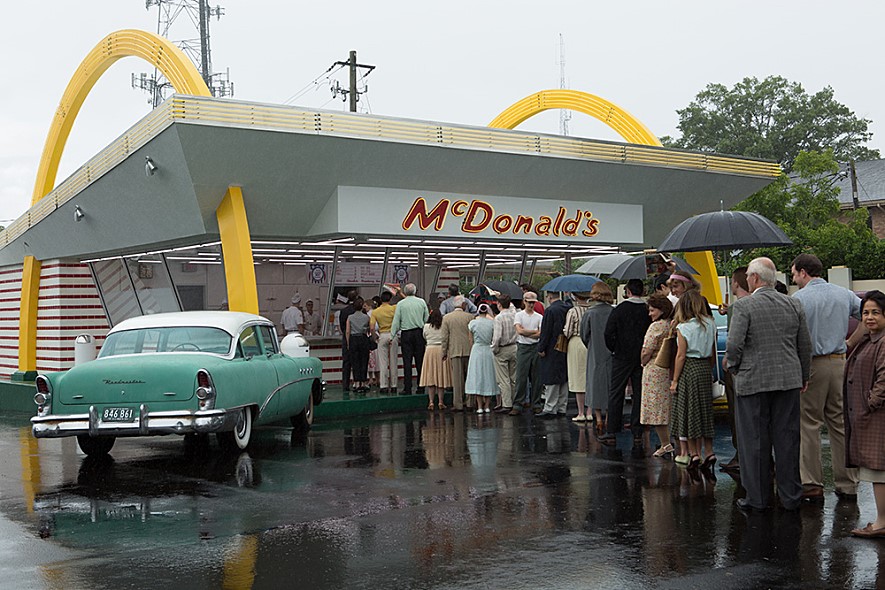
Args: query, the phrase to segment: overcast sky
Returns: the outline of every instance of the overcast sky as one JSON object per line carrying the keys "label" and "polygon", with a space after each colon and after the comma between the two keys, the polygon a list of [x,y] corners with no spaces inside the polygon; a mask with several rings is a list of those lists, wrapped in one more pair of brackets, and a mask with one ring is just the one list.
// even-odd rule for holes
{"label": "overcast sky", "polygon": [[[837,100],[873,122],[873,148],[885,149],[885,78],[879,71],[885,5],[879,2],[765,1],[749,0],[738,3],[701,1],[547,2],[455,0],[436,4],[415,1],[339,2],[299,2],[275,0],[211,0],[223,6],[226,15],[211,23],[212,62],[216,72],[229,68],[237,99],[282,103],[310,83],[336,60],[346,60],[350,49],[358,50],[358,61],[378,66],[367,79],[369,93],[361,106],[377,114],[484,126],[512,102],[538,90],[559,87],[558,36],[564,36],[568,86],[601,96],[628,110],[658,135],[678,135],[676,110],[685,107],[708,82],[732,85],[746,76],[780,75],[803,84],[809,93],[832,85]],[[52,115],[74,70],[95,44],[110,32],[128,27],[157,31],[157,8],[146,10],[144,0],[93,0],[78,3],[47,0],[40,2],[18,2],[6,7],[2,48],[4,85],[0,100],[0,224],[17,217],[28,208],[39,158]],[[59,170],[58,183],[149,111],[148,95],[130,88],[130,74],[150,71],[142,61],[130,57],[115,64],[93,89],[76,122]],[[619,140],[603,123],[576,113],[570,122],[570,135]],[[347,108],[340,99],[330,102],[329,81],[324,80],[295,103],[305,107]],[[558,133],[559,112],[549,112],[524,122],[520,129]],[[196,36],[195,29],[181,25],[169,37]],[[344,85],[348,84],[343,71],[336,78]]]}

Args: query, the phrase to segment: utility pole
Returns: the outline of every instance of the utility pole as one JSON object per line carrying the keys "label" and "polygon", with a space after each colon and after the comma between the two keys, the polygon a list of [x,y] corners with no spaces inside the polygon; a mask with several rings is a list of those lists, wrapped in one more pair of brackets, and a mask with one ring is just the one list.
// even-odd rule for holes
{"label": "utility pole", "polygon": [[349,52],[349,58],[347,62],[338,61],[334,62],[333,66],[343,66],[349,68],[349,90],[343,90],[337,84],[332,89],[333,96],[340,94],[346,95],[349,100],[349,108],[350,112],[356,112],[360,94],[362,94],[368,91],[367,86],[361,93],[357,88],[357,68],[366,70],[365,77],[375,69],[375,65],[361,64],[357,63],[357,53],[354,49]]}
{"label": "utility pole", "polygon": [[[849,170],[851,185],[853,207],[856,212],[860,207],[858,194],[857,177],[854,159],[849,162]],[[871,211],[868,211],[867,220],[867,225],[872,230],[873,228]]]}

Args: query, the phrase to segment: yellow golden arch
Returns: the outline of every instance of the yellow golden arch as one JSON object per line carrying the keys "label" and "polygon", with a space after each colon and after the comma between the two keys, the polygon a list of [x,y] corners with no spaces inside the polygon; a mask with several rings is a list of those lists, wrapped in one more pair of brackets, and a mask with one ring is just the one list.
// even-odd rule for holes
{"label": "yellow golden arch", "polygon": [[[641,145],[662,146],[660,140],[640,121],[624,109],[598,96],[584,92],[567,89],[556,89],[537,92],[518,101],[499,114],[494,120],[489,123],[489,127],[513,129],[532,116],[551,109],[565,109],[580,112],[595,118],[607,125],[628,142]],[[712,303],[721,303],[722,297],[715,265],[711,251],[685,253],[686,261],[697,270],[703,292]]]}
{"label": "yellow golden arch", "polygon": [[[79,66],[67,86],[54,116],[43,150],[32,197],[32,206],[54,189],[59,164],[67,140],[77,115],[91,89],[106,70],[118,60],[125,57],[139,57],[157,68],[169,81],[177,93],[210,97],[210,92],[196,68],[180,49],[166,39],[150,32],[128,29],[111,33],[93,48]],[[229,306],[231,310],[258,312],[258,303],[248,226],[242,194],[239,187],[230,187],[216,212],[224,257]],[[23,267],[19,344],[19,371],[27,375],[36,370],[36,350],[38,297],[41,267],[41,263],[32,256],[25,256]]]}

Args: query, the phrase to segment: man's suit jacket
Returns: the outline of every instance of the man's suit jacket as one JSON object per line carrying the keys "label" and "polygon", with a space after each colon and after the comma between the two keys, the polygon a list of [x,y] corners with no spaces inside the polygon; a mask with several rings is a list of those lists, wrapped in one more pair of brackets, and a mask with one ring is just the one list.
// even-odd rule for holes
{"label": "man's suit jacket", "polygon": [[736,394],[744,396],[769,391],[780,391],[800,388],[809,380],[811,361],[811,341],[802,304],[798,300],[779,293],[770,287],[759,287],[751,295],[736,300],[732,306],[732,319],[729,329],[726,355],[728,370],[733,373]]}
{"label": "man's suit jacket", "polygon": [[442,332],[442,349],[443,355],[450,358],[461,357],[469,357],[473,342],[467,325],[474,319],[473,315],[459,308],[449,313],[444,316],[441,328]]}

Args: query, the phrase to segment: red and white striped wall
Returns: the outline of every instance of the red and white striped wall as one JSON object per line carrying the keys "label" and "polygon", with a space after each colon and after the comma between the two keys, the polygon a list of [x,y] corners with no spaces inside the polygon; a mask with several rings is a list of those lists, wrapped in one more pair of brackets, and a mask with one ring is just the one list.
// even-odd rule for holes
{"label": "red and white striped wall", "polygon": [[[96,349],[100,348],[109,327],[97,290],[87,265],[57,260],[47,260],[42,263],[38,303],[37,342],[37,372],[66,370],[74,364],[74,340],[80,333],[94,336]],[[8,377],[18,369],[19,312],[22,282],[22,265],[0,268],[0,377]]]}

